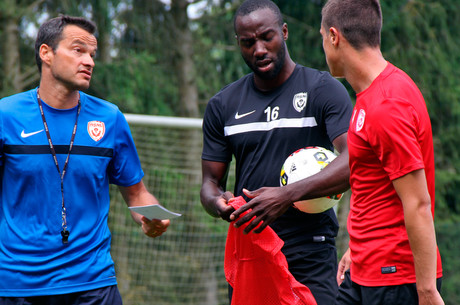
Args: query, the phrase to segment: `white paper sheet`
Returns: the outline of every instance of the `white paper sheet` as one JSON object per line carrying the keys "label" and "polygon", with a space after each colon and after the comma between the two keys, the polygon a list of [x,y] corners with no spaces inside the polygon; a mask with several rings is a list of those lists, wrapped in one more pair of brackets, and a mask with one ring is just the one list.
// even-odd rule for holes
{"label": "white paper sheet", "polygon": [[142,215],[146,217],[151,220],[153,219],[157,219],[161,220],[170,219],[176,218],[181,216],[181,214],[170,211],[162,206],[157,204],[155,205],[141,206],[129,207],[129,209]]}

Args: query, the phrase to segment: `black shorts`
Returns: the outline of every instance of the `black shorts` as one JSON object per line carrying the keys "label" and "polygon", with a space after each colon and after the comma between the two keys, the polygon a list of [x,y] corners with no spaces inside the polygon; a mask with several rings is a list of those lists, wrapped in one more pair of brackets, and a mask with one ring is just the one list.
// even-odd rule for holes
{"label": "black shorts", "polygon": [[97,289],[69,294],[47,296],[25,297],[0,297],[0,305],[122,305],[122,298],[116,285]]}
{"label": "black shorts", "polygon": [[[297,281],[307,286],[311,291],[316,300],[318,305],[330,305],[334,303],[338,288],[336,279],[337,271],[337,253],[333,238],[327,238],[326,240],[316,241],[306,247],[304,246],[298,247],[295,251],[294,247],[282,252],[285,254],[289,270]],[[232,288],[229,284],[229,304],[231,304]]]}
{"label": "black shorts", "polygon": [[[418,296],[415,283],[391,286],[384,286],[372,287],[362,286],[353,282],[352,282],[349,270],[345,272],[345,278],[340,287],[339,286],[339,291],[335,305],[414,305],[418,305]],[[437,288],[439,292],[441,288],[442,279],[438,277],[437,282]]]}
{"label": "black shorts", "polygon": [[332,238],[329,242],[327,241],[313,244],[312,246],[293,253],[284,252],[288,263],[289,270],[297,281],[307,286],[311,291],[318,305],[330,305],[334,303],[338,288],[336,279],[337,271],[337,251]]}

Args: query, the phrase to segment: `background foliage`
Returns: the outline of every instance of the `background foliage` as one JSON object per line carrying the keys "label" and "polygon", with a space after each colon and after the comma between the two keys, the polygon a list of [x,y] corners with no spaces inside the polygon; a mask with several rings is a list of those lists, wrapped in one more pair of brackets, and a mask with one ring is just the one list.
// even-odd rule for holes
{"label": "background foliage", "polygon": [[[240,57],[233,31],[233,12],[240,2],[236,0],[205,1],[169,0],[1,0],[0,5],[0,46],[1,50],[0,69],[0,97],[38,86],[38,75],[34,61],[33,41],[37,26],[51,16],[61,13],[85,16],[94,20],[98,26],[99,51],[92,85],[88,92],[116,103],[124,112],[189,117],[201,117],[208,99],[225,85],[237,79],[249,71]],[[436,218],[439,240],[449,281],[445,281],[446,293],[458,296],[451,304],[460,303],[458,293],[453,287],[460,286],[459,276],[449,271],[459,264],[455,254],[459,247],[454,241],[459,232],[460,199],[457,195],[460,188],[460,136],[460,52],[460,33],[455,27],[460,21],[460,7],[457,0],[393,0],[382,2],[384,21],[382,36],[382,51],[387,60],[406,71],[420,87],[424,95],[432,121],[435,144],[436,172]],[[319,33],[321,8],[325,0],[274,0],[280,7],[289,26],[288,46],[292,58],[298,63],[327,71]],[[350,93],[354,97],[349,85],[344,82]]]}

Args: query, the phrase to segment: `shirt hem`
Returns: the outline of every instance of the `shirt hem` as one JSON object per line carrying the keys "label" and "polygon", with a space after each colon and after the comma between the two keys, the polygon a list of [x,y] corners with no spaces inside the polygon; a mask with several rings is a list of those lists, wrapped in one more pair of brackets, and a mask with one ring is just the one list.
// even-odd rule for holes
{"label": "shirt hem", "polygon": [[[411,284],[416,283],[416,278],[411,276],[403,276],[395,278],[396,277],[389,278],[385,280],[380,279],[382,278],[376,279],[363,279],[357,278],[352,275],[352,282],[362,286],[369,287],[395,286],[407,284]],[[442,278],[442,272],[438,272],[436,278]]]}
{"label": "shirt hem", "polygon": [[0,296],[5,297],[33,297],[37,296],[60,295],[92,290],[116,285],[117,285],[117,281],[115,277],[106,279],[100,281],[88,283],[57,287],[45,287],[30,289],[10,289],[0,290]]}

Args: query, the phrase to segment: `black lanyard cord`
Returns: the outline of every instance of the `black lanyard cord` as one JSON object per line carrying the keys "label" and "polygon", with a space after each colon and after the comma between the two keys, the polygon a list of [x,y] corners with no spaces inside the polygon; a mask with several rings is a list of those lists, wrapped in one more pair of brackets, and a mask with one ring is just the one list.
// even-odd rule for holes
{"label": "black lanyard cord", "polygon": [[73,147],[75,137],[77,129],[78,121],[79,113],[80,115],[81,105],[80,100],[78,100],[78,106],[76,118],[69,146],[69,150],[66,158],[62,172],[61,172],[53,143],[52,142],[47,122],[45,117],[41,99],[37,87],[37,99],[41,115],[48,141],[51,153],[61,180],[61,195],[62,199],[61,204],[62,228],[61,234],[62,238],[62,243],[64,244],[68,243],[68,238],[70,233],[67,229],[67,213],[64,200],[64,179],[68,165],[71,151]]}

